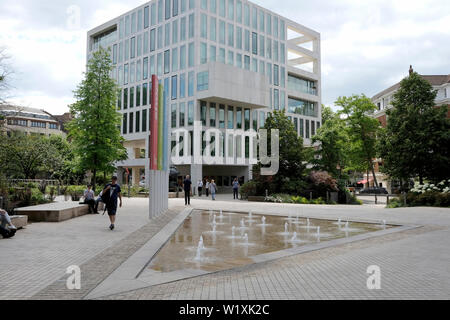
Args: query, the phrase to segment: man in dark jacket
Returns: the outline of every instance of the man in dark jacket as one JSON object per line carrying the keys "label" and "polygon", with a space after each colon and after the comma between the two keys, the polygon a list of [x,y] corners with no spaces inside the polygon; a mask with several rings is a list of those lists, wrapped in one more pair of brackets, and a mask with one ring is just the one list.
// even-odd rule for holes
{"label": "man in dark jacket", "polygon": [[190,177],[191,176],[187,175],[183,183],[183,186],[185,194],[185,205],[190,205],[190,196],[192,181],[191,183]]}

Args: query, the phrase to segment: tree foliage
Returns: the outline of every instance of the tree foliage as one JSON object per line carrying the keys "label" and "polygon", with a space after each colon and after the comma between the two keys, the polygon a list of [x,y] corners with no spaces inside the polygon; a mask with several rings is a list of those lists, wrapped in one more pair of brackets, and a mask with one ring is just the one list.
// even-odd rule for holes
{"label": "tree foliage", "polygon": [[271,154],[270,148],[271,134],[272,129],[279,129],[279,170],[277,174],[272,176],[262,176],[259,174],[261,166],[260,163],[253,168],[253,175],[254,179],[258,184],[258,193],[261,194],[267,189],[270,193],[290,193],[295,194],[304,187],[305,163],[305,151],[303,145],[303,139],[297,135],[293,124],[286,115],[284,111],[275,111],[270,114],[266,120],[264,128],[268,131],[268,154]]}
{"label": "tree foliage", "polygon": [[392,177],[404,180],[415,177],[419,177],[421,184],[425,178],[435,182],[450,178],[450,123],[446,116],[448,106],[436,107],[434,102],[437,92],[433,90],[432,85],[418,74],[414,72],[401,81],[399,90],[395,93],[392,104],[393,108],[386,111],[387,117],[387,127],[382,133],[379,145],[379,152],[384,162],[383,171]]}
{"label": "tree foliage", "polygon": [[350,140],[347,130],[345,128],[345,124],[338,114],[328,107],[324,107],[322,113],[322,126],[317,131],[316,135],[312,137],[312,143],[318,145],[314,153],[314,157],[311,161],[315,168],[329,173],[334,177],[341,180],[345,175],[345,173],[349,166],[349,157],[348,155]]}
{"label": "tree foliage", "polygon": [[55,140],[43,136],[27,135],[18,133],[10,136],[3,136],[0,142],[0,148],[2,151],[0,154],[0,170],[6,177],[22,179],[35,179],[40,174],[47,178],[53,178],[52,173],[54,173],[56,165],[62,161],[62,156],[58,150],[52,142]]}
{"label": "tree foliage", "polygon": [[92,182],[95,188],[97,172],[101,171],[108,172],[114,172],[114,162],[127,159],[126,149],[122,146],[123,140],[119,130],[121,119],[120,115],[116,110],[117,87],[115,82],[110,76],[112,69],[112,63],[108,52],[100,47],[100,50],[94,53],[88,64],[87,71],[84,79],[78,87],[75,93],[76,102],[69,107],[74,119],[68,124],[69,136],[72,140],[76,160],[79,168],[83,170],[89,170],[93,173]]}
{"label": "tree foliage", "polygon": [[352,170],[359,171],[368,171],[372,172],[375,185],[378,185],[373,164],[373,160],[377,154],[377,138],[380,128],[380,124],[378,120],[369,116],[376,110],[376,106],[372,103],[370,99],[364,95],[354,95],[350,97],[339,97],[335,104],[341,107],[339,114],[343,119],[349,139],[349,146],[348,151],[349,161]]}

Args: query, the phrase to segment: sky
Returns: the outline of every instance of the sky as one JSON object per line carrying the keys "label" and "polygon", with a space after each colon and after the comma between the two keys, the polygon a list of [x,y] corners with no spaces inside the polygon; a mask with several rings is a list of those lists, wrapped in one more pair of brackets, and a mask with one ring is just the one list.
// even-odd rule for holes
{"label": "sky", "polygon": [[[332,106],[337,97],[363,93],[370,97],[394,84],[407,75],[410,63],[419,74],[450,74],[450,1],[446,0],[293,0],[254,0],[253,2],[319,32],[321,36],[322,68],[322,104]],[[4,47],[10,58],[8,63],[13,72],[9,100],[15,104],[43,109],[54,114],[61,114],[69,110],[68,105],[74,102],[73,92],[82,79],[86,61],[86,35],[87,31],[146,2],[137,0],[38,0],[0,0],[0,47]]]}

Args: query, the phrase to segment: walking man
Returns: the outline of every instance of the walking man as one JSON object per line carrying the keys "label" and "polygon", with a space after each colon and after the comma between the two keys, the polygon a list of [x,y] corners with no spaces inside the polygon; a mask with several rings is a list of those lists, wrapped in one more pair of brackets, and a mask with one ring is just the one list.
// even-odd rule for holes
{"label": "walking man", "polygon": [[111,231],[115,228],[115,221],[117,210],[117,203],[119,198],[120,200],[119,206],[122,207],[122,202],[121,189],[119,184],[117,184],[117,177],[113,176],[110,184],[106,185],[102,192],[103,202],[105,203],[109,218],[111,223],[109,227]]}
{"label": "walking man", "polygon": [[203,184],[202,180],[198,180],[198,194],[200,198],[202,195]]}
{"label": "walking man", "polygon": [[215,200],[215,196],[217,191],[217,187],[214,180],[211,180],[210,186],[210,190],[212,198],[212,200]]}
{"label": "walking man", "polygon": [[239,199],[238,194],[238,192],[240,185],[237,178],[235,178],[232,184],[233,188],[233,199]]}
{"label": "walking man", "polygon": [[205,190],[206,192],[206,196],[209,197],[209,195],[210,183],[208,179],[206,181],[206,186]]}
{"label": "walking man", "polygon": [[192,181],[191,183],[190,177],[191,176],[187,175],[183,183],[184,190],[185,196],[185,206],[190,205],[190,196]]}

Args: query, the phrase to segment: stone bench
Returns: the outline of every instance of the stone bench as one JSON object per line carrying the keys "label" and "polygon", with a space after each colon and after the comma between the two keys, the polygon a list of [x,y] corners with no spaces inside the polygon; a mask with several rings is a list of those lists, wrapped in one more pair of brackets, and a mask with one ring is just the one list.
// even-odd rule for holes
{"label": "stone bench", "polygon": [[18,229],[20,229],[26,226],[28,222],[28,216],[24,215],[12,215],[14,216],[10,216],[12,222],[14,226]]}
{"label": "stone bench", "polygon": [[87,214],[89,210],[88,205],[84,204],[80,204],[77,202],[57,202],[53,203],[40,205],[15,209],[15,212],[19,215],[26,215],[29,221],[38,222],[60,222]]}

